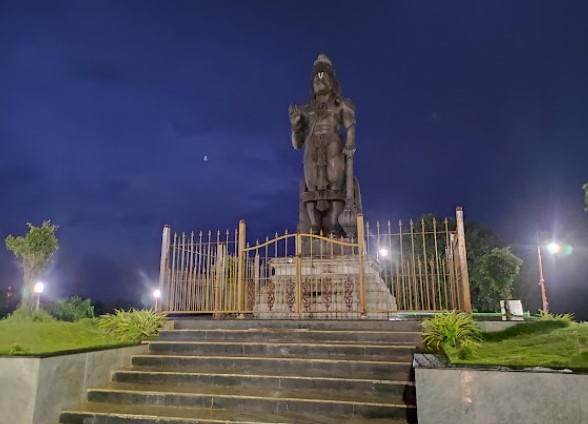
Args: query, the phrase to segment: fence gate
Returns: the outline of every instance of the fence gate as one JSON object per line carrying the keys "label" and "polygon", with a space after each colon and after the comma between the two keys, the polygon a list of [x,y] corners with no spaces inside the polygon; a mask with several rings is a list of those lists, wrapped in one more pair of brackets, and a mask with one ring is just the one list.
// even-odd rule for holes
{"label": "fence gate", "polygon": [[174,233],[172,238],[170,226],[165,226],[163,232],[160,271],[161,309],[171,313],[243,314],[269,318],[321,317],[325,318],[384,317],[399,312],[430,312],[456,309],[471,312],[471,307],[462,209],[458,207],[455,219],[440,221],[426,217],[405,227],[399,220],[396,230],[389,220],[386,224],[364,225],[363,216],[358,214],[358,235],[350,239],[316,234],[286,233],[251,244],[246,242],[246,223],[241,221],[237,230],[223,232]]}

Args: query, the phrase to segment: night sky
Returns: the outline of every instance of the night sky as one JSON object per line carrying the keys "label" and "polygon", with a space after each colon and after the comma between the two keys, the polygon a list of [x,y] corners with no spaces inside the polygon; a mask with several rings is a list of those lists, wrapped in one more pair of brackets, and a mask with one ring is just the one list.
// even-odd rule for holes
{"label": "night sky", "polygon": [[[581,185],[588,180],[588,5],[585,1],[328,1],[38,1],[0,1],[0,237],[25,234],[27,221],[39,225],[46,218],[59,225],[60,249],[46,278],[52,296],[78,294],[98,300],[139,298],[157,281],[162,227],[168,222],[176,231],[234,229],[240,219],[247,220],[250,239],[297,226],[298,184],[302,176],[302,152],[292,149],[287,109],[290,102],[304,103],[308,98],[312,63],[319,53],[327,53],[333,62],[344,94],[356,104],[357,152],[354,160],[367,220],[417,218],[426,213],[451,217],[457,205],[463,205],[466,219],[485,222],[502,235],[520,255],[533,262],[536,231],[550,231],[576,247],[572,257],[546,261],[546,282],[552,308],[588,319],[588,216],[585,212]],[[10,252],[0,248],[0,288],[19,285],[22,270]]]}

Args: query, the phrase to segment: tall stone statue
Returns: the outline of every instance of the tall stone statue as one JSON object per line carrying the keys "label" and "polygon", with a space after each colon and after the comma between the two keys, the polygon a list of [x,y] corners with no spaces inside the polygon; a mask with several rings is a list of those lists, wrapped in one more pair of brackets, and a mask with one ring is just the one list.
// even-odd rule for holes
{"label": "tall stone statue", "polygon": [[311,79],[311,95],[308,103],[301,106],[292,103],[289,108],[289,116],[292,129],[291,138],[294,149],[304,149],[304,179],[300,186],[299,231],[306,232],[340,235],[351,237],[356,233],[356,214],[362,210],[358,184],[353,173],[353,156],[355,152],[355,110],[350,100],[342,97],[340,87],[332,63],[326,55],[320,54],[314,63]]}

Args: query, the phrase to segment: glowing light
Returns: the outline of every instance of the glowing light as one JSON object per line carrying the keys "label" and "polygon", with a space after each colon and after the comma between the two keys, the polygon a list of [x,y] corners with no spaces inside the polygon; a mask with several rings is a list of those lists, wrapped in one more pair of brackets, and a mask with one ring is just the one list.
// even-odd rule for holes
{"label": "glowing light", "polygon": [[389,255],[389,251],[385,248],[380,248],[378,252],[381,257],[387,257]]}
{"label": "glowing light", "polygon": [[547,247],[548,251],[552,254],[560,253],[561,247],[558,243],[554,242],[551,242]]}
{"label": "glowing light", "polygon": [[45,288],[45,286],[43,282],[38,282],[34,285],[33,289],[34,293],[39,294],[43,293]]}
{"label": "glowing light", "polygon": [[161,291],[158,289],[154,289],[156,290],[153,290],[152,294],[155,299],[157,299],[161,298]]}

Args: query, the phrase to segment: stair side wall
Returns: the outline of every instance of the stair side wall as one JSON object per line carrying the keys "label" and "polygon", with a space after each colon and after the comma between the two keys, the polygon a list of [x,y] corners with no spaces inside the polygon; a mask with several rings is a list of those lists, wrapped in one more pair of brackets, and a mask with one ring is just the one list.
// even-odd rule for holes
{"label": "stair side wall", "polygon": [[86,392],[88,388],[98,386],[109,382],[113,371],[130,364],[130,356],[147,352],[147,345],[129,347],[41,358],[0,358],[0,423],[37,424],[53,424],[58,422],[60,411],[66,407],[86,400]]}

